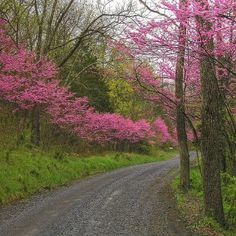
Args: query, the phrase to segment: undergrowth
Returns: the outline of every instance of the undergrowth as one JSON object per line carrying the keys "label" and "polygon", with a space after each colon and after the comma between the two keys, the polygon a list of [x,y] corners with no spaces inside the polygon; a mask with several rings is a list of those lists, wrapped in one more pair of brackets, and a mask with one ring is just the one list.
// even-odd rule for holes
{"label": "undergrowth", "polygon": [[21,147],[16,149],[3,151],[0,154],[0,203],[5,203],[19,199],[25,198],[36,192],[46,189],[50,189],[57,186],[66,184],[78,179],[94,174],[108,171],[122,167],[139,164],[164,160],[174,156],[176,153],[175,149],[166,151],[162,150],[158,150],[156,154],[151,156],[131,153],[107,153],[103,155],[102,154],[86,157],[74,154],[68,154],[58,151],[52,151],[48,153],[35,149],[31,150],[24,147]]}
{"label": "undergrowth", "polygon": [[188,225],[193,228],[199,232],[203,235],[214,236],[219,236],[223,235],[228,236],[236,236],[236,204],[235,200],[236,186],[236,178],[231,176],[228,174],[222,174],[222,192],[224,207],[225,214],[227,222],[227,229],[223,229],[214,219],[204,216],[203,201],[203,191],[202,180],[199,169],[200,168],[194,167],[191,170],[191,185],[190,190],[186,193],[181,192],[179,188],[179,177],[176,177],[172,183],[172,187],[176,197],[177,204],[184,217],[188,221]]}

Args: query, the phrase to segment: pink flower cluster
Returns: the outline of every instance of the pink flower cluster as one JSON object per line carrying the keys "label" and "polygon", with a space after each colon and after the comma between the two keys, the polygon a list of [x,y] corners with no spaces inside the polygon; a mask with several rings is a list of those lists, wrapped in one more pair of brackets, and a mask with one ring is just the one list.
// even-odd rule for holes
{"label": "pink flower cluster", "polygon": [[[200,1],[192,0],[186,1],[164,0],[156,2],[154,8],[158,9],[159,12],[163,13],[163,17],[157,18],[148,22],[140,22],[130,25],[126,37],[122,42],[126,42],[126,47],[131,48],[133,57],[142,60],[148,60],[152,62],[156,74],[165,81],[175,80],[176,74],[175,75],[176,61],[178,52],[181,47],[186,48],[185,53],[184,75],[185,81],[186,101],[197,101],[200,99],[199,94],[201,93],[200,80],[199,59],[211,52],[206,51],[205,45],[212,37],[214,41],[214,55],[211,55],[215,61],[215,66],[217,78],[221,87],[225,90],[226,94],[235,100],[236,62],[236,41],[235,32],[236,28],[235,24],[236,0],[204,0]],[[146,79],[141,80],[145,86],[150,86],[155,87],[166,96],[166,89],[154,84],[157,82],[143,73]],[[213,26],[208,29],[203,29],[195,17],[200,17],[208,22]],[[187,28],[186,37],[179,39],[179,25],[182,24]],[[231,105],[235,107],[235,101]]]}
{"label": "pink flower cluster", "polygon": [[[102,144],[110,142],[126,142],[135,143],[153,138],[157,134],[162,137],[161,143],[166,142],[168,140],[168,130],[163,120],[159,119],[154,122],[154,129],[146,120],[133,121],[118,114],[102,113],[98,113],[88,105],[88,99],[84,97],[78,97],[73,93],[68,90],[68,88],[60,86],[58,81],[54,79],[57,73],[56,66],[46,58],[42,58],[40,61],[36,61],[34,54],[22,48],[18,49],[6,34],[4,30],[4,24],[1,20],[0,25],[0,40],[1,44],[0,53],[0,99],[4,100],[17,105],[19,109],[31,109],[36,106],[40,106],[47,115],[52,123],[89,141],[94,141]],[[145,74],[149,71],[141,71]]]}
{"label": "pink flower cluster", "polygon": [[157,133],[157,137],[160,143],[165,143],[172,140],[170,139],[172,138],[168,130],[168,128],[166,124],[162,118],[157,118],[153,123],[153,130],[154,128],[156,135]]}
{"label": "pink flower cluster", "polygon": [[80,136],[92,141],[95,140],[101,143],[104,142],[118,142],[122,141],[134,143],[144,140],[146,140],[152,135],[151,130],[150,124],[144,120],[140,120],[135,122],[130,119],[121,116],[117,114],[113,114],[107,113],[101,114],[94,112],[90,113],[87,113],[87,121],[83,128],[77,127],[75,130]]}

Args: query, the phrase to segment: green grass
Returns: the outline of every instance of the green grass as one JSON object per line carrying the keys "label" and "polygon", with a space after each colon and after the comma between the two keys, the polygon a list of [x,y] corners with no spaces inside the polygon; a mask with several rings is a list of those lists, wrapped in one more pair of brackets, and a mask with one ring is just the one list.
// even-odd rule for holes
{"label": "green grass", "polygon": [[28,197],[29,196],[44,189],[50,189],[54,187],[70,183],[72,181],[91,175],[112,170],[123,167],[139,164],[164,160],[174,156],[177,152],[174,150],[167,151],[159,150],[155,156],[151,156],[127,153],[109,153],[99,156],[81,157],[77,155],[65,155],[58,152],[47,153],[37,150],[29,150],[23,147],[12,151],[4,151],[0,153],[0,202],[1,204]]}
{"label": "green grass", "polygon": [[236,235],[236,206],[232,201],[234,197],[236,190],[236,178],[225,174],[222,177],[222,193],[225,213],[228,225],[228,229],[226,230],[221,227],[214,219],[204,216],[203,201],[203,190],[201,177],[199,169],[200,168],[194,167],[191,170],[191,187],[188,193],[184,193],[179,190],[179,177],[175,178],[172,183],[172,188],[175,194],[177,203],[178,206],[183,215],[187,220],[189,225],[194,228],[203,235],[221,236],[223,235],[228,236],[232,236]]}

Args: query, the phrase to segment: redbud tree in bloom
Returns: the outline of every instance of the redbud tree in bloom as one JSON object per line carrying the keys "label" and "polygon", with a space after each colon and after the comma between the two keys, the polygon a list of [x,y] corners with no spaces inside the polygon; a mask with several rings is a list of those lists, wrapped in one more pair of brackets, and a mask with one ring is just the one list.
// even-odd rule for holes
{"label": "redbud tree in bloom", "polygon": [[55,78],[57,74],[56,66],[49,60],[46,57],[36,61],[34,53],[28,51],[22,47],[18,48],[7,35],[4,28],[5,24],[2,20],[0,23],[0,40],[1,44],[0,53],[0,99],[6,101],[15,105],[17,109],[32,109],[36,106],[40,106],[44,113],[48,116],[51,123],[55,124],[64,129],[83,138],[88,141],[95,142],[102,144],[113,142],[113,143],[122,142],[137,143],[141,141],[146,141],[155,137],[156,132],[162,133],[167,136],[165,128],[157,130],[153,129],[151,125],[146,120],[133,121],[129,118],[125,118],[118,114],[102,113],[98,113],[88,105],[88,99],[85,97],[77,97],[74,93],[70,92],[68,88],[60,86],[58,81]]}
{"label": "redbud tree in bloom", "polygon": [[[208,55],[207,49],[201,46],[205,42],[201,41],[204,34],[211,35],[214,39],[215,46],[212,60],[214,61],[219,88],[225,98],[225,102],[230,116],[235,113],[236,99],[236,69],[235,65],[236,55],[235,16],[236,1],[228,0],[217,0],[211,1],[209,11],[203,11],[200,2],[192,0],[188,2],[187,8],[183,10],[179,8],[179,1],[172,1],[155,1],[154,13],[157,19],[149,21],[141,21],[129,27],[126,33],[126,37],[119,42],[114,42],[112,46],[116,47],[119,52],[127,58],[134,61],[133,65],[134,69],[133,81],[136,81],[137,91],[143,94],[145,98],[156,103],[164,108],[168,116],[174,119],[173,111],[178,102],[175,97],[173,88],[176,75],[176,63],[178,51],[181,46],[178,36],[179,24],[185,25],[187,29],[186,36],[186,46],[184,41],[182,47],[186,47],[184,58],[184,102],[186,106],[185,116],[191,129],[193,129],[196,138],[196,130],[193,124],[199,121],[200,117],[201,92],[200,79],[200,67],[199,60],[202,55]],[[210,32],[199,32],[196,21],[196,15],[201,16],[210,21],[213,25]],[[147,60],[150,64],[155,72],[150,71],[150,67],[145,65]],[[235,125],[231,118],[231,125],[234,132],[236,132]],[[127,78],[132,78],[128,74]]]}
{"label": "redbud tree in bloom", "polygon": [[[183,10],[179,8],[179,1],[172,0],[170,1],[155,1],[156,16],[158,20],[152,20],[148,22],[139,22],[139,24],[132,25],[127,32],[126,42],[128,47],[132,48],[132,56],[141,60],[145,58],[150,60],[156,73],[160,79],[170,83],[175,80],[175,67],[179,45],[178,32],[180,22],[185,25],[187,29],[187,34],[186,36],[187,42],[185,46],[183,42],[183,47],[186,47],[184,68],[185,98],[186,103],[191,103],[201,100],[200,93],[200,81],[199,58],[204,54],[208,53],[204,48],[200,49],[199,45],[203,43],[200,39],[206,34],[212,36],[215,44],[214,53],[212,57],[216,67],[216,75],[219,81],[219,85],[222,90],[230,100],[230,111],[235,112],[235,93],[236,69],[235,67],[236,53],[235,19],[236,3],[232,0],[217,0],[211,1],[208,11],[204,11],[200,1],[188,1],[188,7]],[[195,16],[200,16],[212,23],[211,31],[205,32],[199,32],[196,22]],[[145,80],[146,84],[153,86],[154,82]]]}
{"label": "redbud tree in bloom", "polygon": [[[195,129],[191,120],[198,121],[202,121],[202,126],[206,128],[201,129],[202,150],[205,150],[204,155],[204,168],[209,171],[204,171],[204,181],[205,191],[206,212],[210,213],[214,212],[216,218],[220,223],[224,223],[220,193],[220,181],[218,168],[213,169],[209,163],[216,167],[218,160],[214,162],[213,152],[216,158],[222,159],[224,146],[221,136],[226,136],[232,159],[235,155],[235,135],[236,131],[235,118],[233,114],[235,111],[235,93],[236,69],[235,65],[236,55],[236,37],[235,32],[236,6],[236,2],[232,0],[215,0],[211,1],[203,0],[193,0],[185,1],[187,4],[184,9],[179,8],[179,1],[171,0],[169,1],[155,1],[153,13],[156,12],[157,19],[147,22],[141,22],[137,25],[132,25],[128,31],[126,39],[127,44],[132,50],[131,56],[138,61],[145,59],[151,62],[158,77],[153,77],[153,80],[139,78],[143,76],[137,73],[137,79],[140,86],[145,88],[155,101],[159,102],[164,99],[167,111],[172,105],[176,106],[179,101],[168,95],[168,84],[174,83],[176,76],[176,67],[178,52],[181,47],[184,48],[184,102],[187,107],[185,117],[194,131]],[[185,40],[181,43],[179,39],[179,26],[181,25],[186,28]],[[155,84],[155,80],[161,81],[160,85]],[[194,113],[192,107],[198,108]],[[223,127],[219,129],[219,121]],[[216,186],[214,190],[208,186]],[[216,95],[210,98],[211,93]],[[159,95],[159,100],[154,96]],[[211,126],[215,121],[215,127]],[[196,103],[201,106],[195,106]],[[222,146],[222,150],[218,149]],[[222,155],[218,155],[220,151]],[[208,196],[215,196],[214,198]]]}

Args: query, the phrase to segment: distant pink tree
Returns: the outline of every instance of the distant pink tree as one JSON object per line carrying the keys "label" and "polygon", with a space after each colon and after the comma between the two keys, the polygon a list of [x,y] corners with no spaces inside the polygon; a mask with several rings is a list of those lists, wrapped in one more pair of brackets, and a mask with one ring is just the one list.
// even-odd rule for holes
{"label": "distant pink tree", "polygon": [[161,143],[165,143],[169,141],[170,143],[170,136],[171,138],[169,131],[168,132],[168,127],[162,118],[157,118],[153,123],[153,128],[156,132],[158,140]]}

